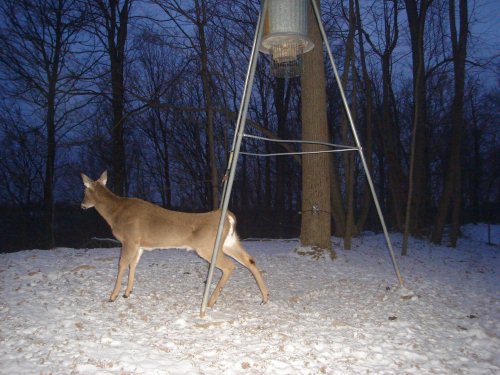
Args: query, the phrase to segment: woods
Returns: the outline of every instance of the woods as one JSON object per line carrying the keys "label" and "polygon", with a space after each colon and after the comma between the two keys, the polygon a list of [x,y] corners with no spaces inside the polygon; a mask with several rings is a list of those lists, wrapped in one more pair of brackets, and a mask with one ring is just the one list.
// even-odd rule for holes
{"label": "woods", "polygon": [[[221,182],[232,140],[260,4],[256,1],[98,0],[4,0],[0,6],[0,182],[0,224],[6,249],[82,246],[92,236],[108,230],[97,218],[84,217],[78,209],[82,196],[79,180],[80,171],[95,179],[106,168],[110,172],[110,186],[115,194],[144,198],[168,208],[194,212],[210,210],[219,205]],[[321,14],[342,77],[370,171],[390,230],[426,238],[433,242],[456,246],[461,222],[498,222],[500,196],[499,165],[500,64],[487,31],[475,26],[485,15],[485,3],[462,0],[322,0]],[[345,237],[344,247],[349,248],[349,239],[364,230],[381,230],[361,165],[355,154],[337,153],[296,157],[257,158],[245,155],[240,158],[230,208],[238,217],[238,229],[243,237],[299,237],[303,243],[328,250],[330,235]],[[336,84],[312,22],[310,38],[315,38],[315,49],[304,56],[304,72],[301,78],[281,79],[271,75],[269,56],[260,54],[248,114],[246,132],[278,140],[295,139],[319,140],[337,144],[352,144]],[[301,150],[293,143],[270,143],[248,138],[243,145],[245,151],[264,153]]]}

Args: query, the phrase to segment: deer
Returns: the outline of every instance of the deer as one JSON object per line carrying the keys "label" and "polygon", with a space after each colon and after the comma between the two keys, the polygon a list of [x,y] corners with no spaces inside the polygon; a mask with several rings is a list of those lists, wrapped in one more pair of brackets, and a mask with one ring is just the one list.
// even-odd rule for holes
{"label": "deer", "polygon": [[[114,236],[122,245],[115,285],[110,295],[109,302],[114,302],[119,295],[124,274],[129,269],[127,284],[123,297],[128,298],[133,290],[136,267],[144,250],[149,251],[156,249],[183,249],[196,251],[197,255],[210,263],[219,223],[222,213],[220,209],[201,213],[192,213],[169,210],[144,200],[136,198],[121,197],[113,193],[106,187],[107,177],[107,171],[103,171],[99,179],[94,181],[81,172],[81,177],[85,188],[81,209],[88,209],[94,207],[110,227]],[[208,302],[208,307],[213,307],[235,267],[231,258],[247,268],[253,274],[262,296],[262,304],[267,303],[269,294],[261,274],[254,260],[247,252],[241,243],[235,229],[236,223],[236,216],[228,210],[224,223],[221,241],[221,247],[216,260],[216,267],[221,270],[222,274]]]}

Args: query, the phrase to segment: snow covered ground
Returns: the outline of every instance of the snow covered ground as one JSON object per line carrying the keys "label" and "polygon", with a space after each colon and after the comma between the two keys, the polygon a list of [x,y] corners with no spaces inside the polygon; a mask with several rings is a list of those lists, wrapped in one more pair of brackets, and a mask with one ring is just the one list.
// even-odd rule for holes
{"label": "snow covered ground", "polygon": [[[373,374],[500,374],[500,297],[498,226],[493,228],[497,245],[490,246],[478,240],[478,235],[486,230],[484,226],[467,226],[457,249],[433,246],[424,241],[411,239],[408,257],[398,257],[407,289],[398,287],[382,235],[366,234],[354,240],[352,251],[341,250],[341,240],[333,237],[338,259],[317,261],[292,254],[296,240],[246,241],[245,245],[254,256],[270,290],[270,302],[262,306],[257,286],[248,270],[238,266],[214,308],[202,319],[198,316],[208,265],[193,253],[177,250],[146,252],[139,263],[134,293],[129,299],[120,298],[114,303],[106,302],[114,282],[119,249],[75,249],[61,248],[50,251],[32,250],[0,255],[0,374]],[[401,235],[393,235],[394,246],[400,253]]]}

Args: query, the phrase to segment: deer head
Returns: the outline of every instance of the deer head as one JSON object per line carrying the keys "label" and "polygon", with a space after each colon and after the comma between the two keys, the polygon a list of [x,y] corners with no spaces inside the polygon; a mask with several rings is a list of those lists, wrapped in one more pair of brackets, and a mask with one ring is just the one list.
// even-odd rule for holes
{"label": "deer head", "polygon": [[104,171],[98,180],[94,181],[84,174],[82,172],[81,175],[85,188],[84,197],[81,206],[82,209],[86,209],[94,207],[96,203],[97,199],[97,191],[100,187],[97,185],[105,186],[107,181],[107,171]]}

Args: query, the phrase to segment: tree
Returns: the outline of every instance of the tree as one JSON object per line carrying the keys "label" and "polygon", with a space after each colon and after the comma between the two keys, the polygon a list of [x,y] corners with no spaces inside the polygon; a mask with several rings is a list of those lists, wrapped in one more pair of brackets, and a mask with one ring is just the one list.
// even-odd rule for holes
{"label": "tree", "polygon": [[18,206],[29,212],[30,207],[37,204],[43,200],[43,175],[45,160],[43,153],[45,140],[43,134],[37,129],[30,129],[19,110],[13,110],[2,106],[0,118],[0,182],[0,202],[8,206]]}
{"label": "tree", "polygon": [[88,0],[89,7],[92,9],[96,35],[103,46],[109,58],[109,69],[111,92],[110,100],[112,108],[112,122],[110,131],[112,140],[112,158],[111,179],[112,185],[115,193],[120,196],[124,194],[126,182],[126,160],[124,139],[125,117],[125,82],[126,48],[130,14],[134,0]]}
{"label": "tree", "polygon": [[[168,2],[153,0],[166,14],[178,29],[182,37],[186,39],[188,45],[197,55],[199,66],[199,74],[201,81],[204,105],[203,106],[206,116],[206,130],[207,156],[209,167],[209,176],[211,196],[211,200],[210,204],[212,209],[218,208],[219,204],[219,182],[217,166],[217,160],[215,136],[215,114],[213,102],[214,90],[214,86],[212,80],[209,61],[210,43],[208,32],[208,25],[211,16],[213,16],[215,4],[211,4],[208,0],[194,0],[193,5],[180,2],[176,0]],[[191,36],[191,29],[195,30],[195,36]]]}
{"label": "tree", "polygon": [[449,152],[447,168],[444,185],[440,200],[431,241],[439,245],[442,240],[443,232],[448,214],[451,214],[451,225],[449,233],[449,239],[451,247],[456,247],[459,231],[461,204],[461,163],[460,152],[462,136],[464,131],[464,102],[465,80],[467,48],[467,43],[469,28],[469,18],[467,0],[458,0],[459,8],[458,12],[459,18],[458,28],[457,30],[456,9],[456,0],[449,0],[449,7],[450,35],[452,50],[452,55],[454,78],[454,93],[453,102],[451,108],[451,114],[452,128],[449,147]]}
{"label": "tree", "polygon": [[[364,149],[368,172],[370,174],[372,170],[373,148],[373,133],[372,129],[373,125],[373,83],[368,71],[366,54],[364,46],[363,31],[360,8],[359,4],[359,0],[355,0],[355,4],[358,36],[359,42],[359,51],[362,74],[362,84],[365,100],[361,103],[364,107],[364,124],[365,134]],[[361,210],[357,224],[357,228],[361,231],[367,220],[371,206],[372,198],[370,188],[366,178],[363,186]]]}
{"label": "tree", "polygon": [[[352,117],[354,122],[356,122],[357,82],[357,77],[355,63],[356,58],[354,45],[356,26],[356,20],[354,2],[353,0],[349,0],[348,21],[349,29],[346,42],[346,51],[344,59],[344,70],[341,78],[342,86],[346,88],[350,70],[351,71],[352,93],[351,101]],[[344,249],[351,249],[352,236],[356,231],[354,227],[355,223],[354,216],[354,189],[355,171],[354,156],[352,152],[344,153],[345,188],[346,194],[346,209],[344,241]],[[348,137],[348,119],[344,111],[342,118],[342,140],[343,144],[348,145],[350,141]]]}
{"label": "tree", "polygon": [[72,95],[76,83],[87,67],[74,63],[79,47],[79,35],[86,17],[78,0],[4,0],[0,6],[1,17],[4,23],[0,37],[0,63],[3,79],[9,81],[5,87],[8,96],[20,99],[20,107],[42,113],[38,118],[35,114],[30,119],[38,124],[32,128],[43,129],[45,137],[43,192],[44,230],[45,238],[43,247],[50,248],[54,246],[54,193],[56,156],[56,147],[62,128],[65,127],[68,114],[78,109],[79,105]]}
{"label": "tree", "polygon": [[[326,153],[305,155],[302,160],[302,215],[300,241],[302,246],[311,247],[313,256],[320,256],[325,252],[331,252],[331,223],[330,188],[330,155]],[[303,56],[302,93],[302,139],[324,142],[329,142],[326,109],[326,83],[322,43],[319,27],[312,10],[309,5],[309,35],[315,46],[313,50]],[[317,151],[325,148],[321,146],[304,144],[303,151]]]}
{"label": "tree", "polygon": [[[133,123],[133,130],[140,130],[134,133],[134,139],[140,138],[142,145],[139,150],[140,156],[140,162],[136,164],[136,169],[149,186],[149,196],[159,195],[162,207],[172,207],[172,173],[171,152],[173,140],[172,131],[175,113],[172,108],[161,108],[160,103],[164,102],[174,104],[179,90],[178,79],[179,71],[182,72],[175,54],[168,46],[167,40],[150,31],[145,31],[136,37],[138,56],[136,68],[132,74],[136,93],[142,95],[144,103],[151,102],[151,106],[142,115],[134,116]],[[169,69],[165,69],[168,65]]]}
{"label": "tree", "polygon": [[408,233],[417,234],[419,228],[423,223],[424,214],[426,210],[427,161],[426,152],[427,137],[426,84],[424,45],[424,35],[427,12],[433,0],[405,0],[407,16],[411,39],[413,78],[413,126],[410,156],[410,164],[408,176],[408,193],[405,216],[404,235],[402,254],[406,256]]}
{"label": "tree", "polygon": [[392,83],[392,56],[397,44],[399,36],[398,15],[398,0],[384,0],[382,4],[382,15],[375,15],[375,20],[381,19],[383,25],[376,24],[379,38],[378,42],[374,41],[368,32],[364,31],[364,35],[374,51],[380,58],[382,71],[382,114],[379,122],[380,136],[387,168],[390,196],[391,194],[392,212],[396,228],[400,231],[403,227],[404,197],[406,184],[405,183],[406,176],[401,161],[400,129],[395,120],[394,95]]}

